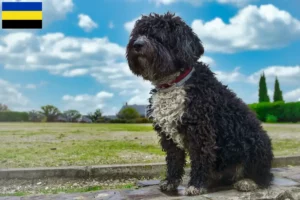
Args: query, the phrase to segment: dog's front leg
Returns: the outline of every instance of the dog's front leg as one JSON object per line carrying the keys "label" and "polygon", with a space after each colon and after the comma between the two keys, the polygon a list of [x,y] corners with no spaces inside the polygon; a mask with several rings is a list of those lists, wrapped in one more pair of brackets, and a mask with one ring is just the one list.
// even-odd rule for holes
{"label": "dog's front leg", "polygon": [[184,167],[186,163],[185,158],[185,151],[177,147],[175,143],[174,143],[172,139],[167,139],[165,135],[166,134],[161,134],[161,138],[160,141],[162,148],[166,153],[167,170],[166,179],[162,181],[161,180],[160,187],[162,191],[176,191],[178,187],[182,180],[182,177],[184,173]]}
{"label": "dog's front leg", "polygon": [[216,146],[215,138],[213,133],[207,132],[205,131],[213,130],[204,125],[205,126],[194,127],[189,130],[194,130],[187,134],[188,143],[189,147],[188,147],[191,163],[191,167],[190,180],[187,188],[185,192],[186,195],[196,195],[203,194],[207,192],[207,188],[209,176],[210,172],[213,170],[216,156],[215,152]]}

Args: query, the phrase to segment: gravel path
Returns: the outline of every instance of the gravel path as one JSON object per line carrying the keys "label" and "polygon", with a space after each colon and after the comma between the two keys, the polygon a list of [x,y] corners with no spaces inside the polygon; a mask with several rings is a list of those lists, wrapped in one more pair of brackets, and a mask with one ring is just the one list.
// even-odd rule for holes
{"label": "gravel path", "polygon": [[84,192],[96,190],[111,189],[125,189],[134,188],[138,179],[116,180],[112,180],[100,181],[96,179],[88,179],[84,180],[80,179],[69,179],[63,178],[65,179],[50,179],[28,180],[6,180],[0,179],[0,195],[8,195],[19,194],[32,195],[49,193],[49,194],[53,193],[72,192]]}
{"label": "gravel path", "polygon": [[[163,193],[157,188],[158,181],[142,181],[138,184],[143,188],[135,189],[136,188],[119,190],[119,189],[77,193],[79,192],[65,193],[61,193],[54,195],[39,195],[23,197],[0,197],[0,200],[41,200],[39,199],[48,200],[76,200],[95,199],[133,200],[161,199],[170,200],[180,199],[184,200],[188,199],[207,200],[260,200],[264,199],[273,200],[300,200],[300,167],[296,167],[278,168],[272,169],[276,177],[271,187],[263,190],[262,189],[252,192],[238,192],[235,190],[230,188],[213,190],[204,195],[193,197],[184,196],[184,191],[186,184],[187,177],[185,177],[184,183],[179,187],[177,192],[170,194]],[[28,191],[35,191],[30,194],[38,194],[38,191],[50,190],[57,187],[70,186],[74,188],[80,188],[88,185],[92,187],[108,184],[117,186],[121,183],[126,184],[137,181],[133,179],[122,182],[123,181],[110,181],[101,183],[94,180],[79,181],[69,180],[63,182],[59,182],[63,180],[34,181],[30,183],[26,182],[0,182],[0,186],[3,184],[7,185],[8,191],[16,190],[21,191],[21,189]]]}

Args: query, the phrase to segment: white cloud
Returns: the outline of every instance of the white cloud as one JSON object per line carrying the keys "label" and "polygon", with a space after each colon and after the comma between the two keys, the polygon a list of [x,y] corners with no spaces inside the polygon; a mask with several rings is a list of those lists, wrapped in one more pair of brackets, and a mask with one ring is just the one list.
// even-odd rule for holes
{"label": "white cloud", "polygon": [[148,100],[150,97],[150,90],[154,88],[153,87],[150,83],[150,82],[145,81],[140,78],[136,80],[136,84],[135,85],[139,87],[137,87],[139,92],[133,95],[128,101],[129,104],[148,104]]}
{"label": "white cloud", "polygon": [[117,88],[127,88],[129,84],[130,85],[133,76],[126,62],[122,62],[118,63],[114,62],[109,62],[102,65],[100,65],[96,67],[91,68],[91,76],[95,78],[97,80],[102,83],[111,83],[110,87]]}
{"label": "white cloud", "polygon": [[[233,85],[234,90],[238,96],[243,98],[243,100],[249,103],[257,102],[258,96],[258,84],[260,76],[264,72],[266,78],[268,90],[268,95],[272,101],[274,92],[273,89],[276,75],[278,77],[280,84],[281,88],[293,88],[299,85],[300,81],[300,66],[269,66],[249,75],[246,75],[239,72],[239,68],[235,68],[232,72],[226,72],[218,70],[215,71],[217,79],[225,84],[229,84],[231,89]],[[284,93],[283,96],[284,100],[289,101],[300,101],[300,88],[296,88]],[[249,91],[253,91],[251,96],[249,95]]]}
{"label": "white cloud", "polygon": [[163,4],[164,5],[168,5],[176,2],[180,2],[177,0],[150,0],[148,1],[153,2],[157,5]]}
{"label": "white cloud", "polygon": [[48,83],[44,81],[41,81],[38,83],[33,84],[35,83],[29,83],[23,86],[24,85],[19,84],[15,84],[15,87],[18,88],[22,88],[29,89],[33,90],[44,86],[48,84]]}
{"label": "white cloud", "polygon": [[106,115],[114,115],[120,111],[120,108],[115,106],[111,107],[107,107],[102,110],[104,111],[103,114]]}
{"label": "white cloud", "polygon": [[[70,13],[73,9],[74,5],[73,0],[43,0],[43,21],[45,20],[46,23],[51,21],[64,19],[68,13]],[[31,1],[33,0],[29,0],[27,1]]]}
{"label": "white cloud", "polygon": [[203,56],[197,61],[201,61],[209,65],[210,66],[214,66],[216,63],[214,59],[208,56]]}
{"label": "white cloud", "polygon": [[[150,83],[144,81],[140,78],[134,76],[131,72],[125,59],[125,48],[117,44],[110,42],[106,37],[102,38],[94,38],[68,37],[61,33],[51,33],[44,35],[38,36],[32,33],[23,32],[9,33],[0,38],[0,65],[3,65],[6,70],[46,70],[53,74],[69,77],[88,75],[96,79],[99,83],[104,84],[117,92],[125,90],[138,90],[143,92],[129,95],[128,98],[134,97],[131,102],[138,98],[137,95],[140,95],[140,99],[147,98],[149,91]],[[73,99],[69,96],[65,96],[65,100],[74,102],[69,104],[70,108],[74,106],[84,111],[84,106],[75,101],[86,96],[83,95]],[[97,104],[99,108],[104,103],[93,101],[94,109]],[[107,112],[112,112],[110,107],[110,110],[103,106],[103,108]],[[91,103],[88,99],[85,101]]]}
{"label": "white cloud", "polygon": [[300,88],[296,88],[298,89],[295,89],[291,91],[284,93],[283,97],[285,101],[300,101]]}
{"label": "white cloud", "polygon": [[222,4],[230,4],[238,6],[242,6],[246,5],[252,1],[257,1],[255,0],[150,0],[148,1],[153,2],[158,6],[162,4],[163,5],[169,5],[171,4],[180,2],[189,3],[195,6],[199,6],[203,4],[203,3],[212,2],[216,2]]}
{"label": "white cloud", "polygon": [[129,32],[130,33],[134,27],[135,23],[139,18],[140,20],[140,17],[139,17],[137,18],[136,18],[132,20],[125,23],[124,26],[125,30]]}
{"label": "white cloud", "polygon": [[97,109],[105,109],[107,104],[106,101],[110,99],[114,96],[114,95],[115,94],[104,91],[102,91],[94,95],[85,94],[75,95],[77,96],[68,95],[64,95],[62,98],[65,104],[64,108],[65,110],[70,109],[75,109],[79,111],[83,114],[86,114],[90,112],[94,112]]}
{"label": "white cloud", "polygon": [[265,68],[264,68],[254,73],[248,77],[248,81],[252,83],[257,84],[262,73],[264,73],[266,77],[266,81],[270,83],[274,83],[276,75],[278,78],[280,83],[285,84],[294,85],[295,83],[299,83],[300,77],[300,66],[270,66]]}
{"label": "white cloud", "polygon": [[[268,66],[270,67],[263,68],[258,71],[253,73],[249,75],[244,74],[240,72],[240,67],[236,67],[233,71],[226,72],[218,69],[212,69],[212,70],[216,75],[216,76],[221,82],[228,83],[242,83],[245,87],[248,84],[254,85],[258,85],[260,77],[263,73],[265,74],[267,85],[268,83],[268,88],[273,88],[276,76],[280,82],[281,86],[285,86],[292,87],[297,84],[300,83],[300,66]],[[271,98],[273,96],[273,92],[274,91],[270,90],[268,92]]]}
{"label": "white cloud", "polygon": [[91,69],[91,75],[97,80],[101,83],[107,84],[115,90],[122,91],[118,94],[122,96],[125,95],[129,97],[128,103],[133,104],[145,104],[148,102],[148,98],[150,97],[149,93],[152,87],[149,81],[144,81],[141,77],[137,77],[133,75],[128,66],[124,61],[120,63],[109,63],[105,66],[100,66]]}
{"label": "white cloud", "polygon": [[[42,0],[43,2],[43,23],[44,21],[46,25],[47,24],[53,21],[65,19],[66,15],[71,12],[72,12],[74,5],[73,0]],[[29,0],[27,1],[31,1],[33,0]]]}
{"label": "white cloud", "polygon": [[218,70],[214,71],[214,74],[215,72],[217,79],[218,77],[218,80],[224,83],[228,83],[235,82],[243,81],[245,79],[245,75],[244,75],[239,72],[240,68],[241,67],[237,67],[231,72],[226,72]]}
{"label": "white cloud", "polygon": [[0,103],[7,105],[11,110],[18,110],[21,108],[25,108],[23,107],[27,106],[29,101],[27,97],[26,97],[19,91],[15,85],[5,80],[1,79],[0,80]]}
{"label": "white cloud", "polygon": [[[203,42],[204,48],[208,51],[215,52],[232,53],[240,51],[279,48],[287,45],[294,40],[300,40],[300,21],[292,16],[287,11],[281,10],[271,4],[267,5],[262,5],[259,7],[252,5],[250,5],[242,9],[226,23],[220,18],[216,18],[208,22],[204,22],[199,19],[194,20],[191,25],[194,31],[200,38]],[[139,17],[125,23],[124,27],[127,32],[131,32],[137,20],[141,18]],[[219,0],[220,3],[230,3],[245,2],[247,1],[224,0]],[[160,2],[167,4],[176,2],[173,0],[169,0]],[[199,2],[197,1],[191,0],[191,2]]]}
{"label": "white cloud", "polygon": [[122,96],[135,95],[139,94],[141,92],[140,89],[137,89],[133,90],[123,90],[118,94]]}
{"label": "white cloud", "polygon": [[267,89],[268,93],[267,91],[269,97],[272,102],[273,99],[274,91],[271,89]]}
{"label": "white cloud", "polygon": [[63,76],[70,77],[81,76],[86,74],[90,71],[88,69],[80,68],[78,69],[68,70],[63,73]]}
{"label": "white cloud", "polygon": [[[18,1],[23,2],[43,2],[43,26],[51,23],[54,21],[61,20],[65,19],[66,15],[71,12],[72,12],[74,5],[73,0],[4,0],[7,2],[14,2]],[[0,5],[0,9],[2,10],[2,2]],[[0,21],[1,23],[3,22],[1,21]]]}
{"label": "white cloud", "polygon": [[34,84],[27,84],[25,87],[25,88],[30,89],[36,89],[38,87]]}
{"label": "white cloud", "polygon": [[79,21],[78,22],[78,26],[82,28],[84,31],[89,32],[98,27],[98,24],[93,21],[90,16],[83,14],[79,14],[78,17]]}
{"label": "white cloud", "polygon": [[111,29],[113,29],[115,26],[113,22],[111,21],[110,20],[108,27]]}
{"label": "white cloud", "polygon": [[59,74],[67,76],[81,75],[87,73],[87,69],[99,65],[104,65],[109,62],[114,62],[117,60],[124,59],[125,52],[125,48],[118,45],[119,44],[111,43],[106,37],[102,38],[96,38],[88,39],[90,38],[70,37],[66,36],[62,33],[51,33],[40,36],[38,36],[32,33],[24,32],[19,32],[15,33],[10,33],[5,35],[0,38],[0,63],[7,69],[30,70],[47,70],[53,74]]}
{"label": "white cloud", "polygon": [[207,51],[216,52],[230,53],[247,50],[269,49],[283,47],[287,45],[292,41],[300,39],[300,21],[292,17],[288,12],[281,10],[270,4],[268,5],[262,5],[259,7],[252,5],[250,5],[240,10],[234,17],[230,18],[228,25],[220,17],[207,22],[197,19],[192,22],[192,27],[195,32],[203,42],[204,46]]}
{"label": "white cloud", "polygon": [[244,6],[250,3],[251,2],[258,1],[256,0],[217,0],[218,3],[223,4],[230,4],[235,5],[241,7],[239,6]]}

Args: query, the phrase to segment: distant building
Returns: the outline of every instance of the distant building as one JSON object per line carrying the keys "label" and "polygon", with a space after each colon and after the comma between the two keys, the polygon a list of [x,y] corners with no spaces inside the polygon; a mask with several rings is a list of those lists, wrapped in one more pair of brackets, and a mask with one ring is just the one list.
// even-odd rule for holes
{"label": "distant building", "polygon": [[59,115],[56,119],[55,121],[58,122],[68,122],[68,119],[62,115]]}
{"label": "distant building", "polygon": [[115,115],[106,115],[104,116],[103,117],[103,118],[111,120],[117,119],[117,116]]}
{"label": "distant building", "polygon": [[123,105],[119,112],[120,113],[123,109],[127,107],[131,107],[135,109],[140,115],[142,117],[146,117],[147,115],[147,105],[139,105],[135,104],[129,105],[126,101],[125,105]]}
{"label": "distant building", "polygon": [[92,120],[87,116],[82,115],[77,121],[77,122],[84,123],[92,123]]}

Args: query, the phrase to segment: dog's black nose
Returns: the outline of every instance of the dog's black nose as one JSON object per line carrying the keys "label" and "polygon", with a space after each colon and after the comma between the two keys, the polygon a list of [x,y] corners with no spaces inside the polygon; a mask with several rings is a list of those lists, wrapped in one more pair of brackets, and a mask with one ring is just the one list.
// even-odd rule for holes
{"label": "dog's black nose", "polygon": [[137,39],[133,44],[133,46],[136,51],[140,51],[143,46],[144,46],[145,42],[142,40],[141,39]]}

